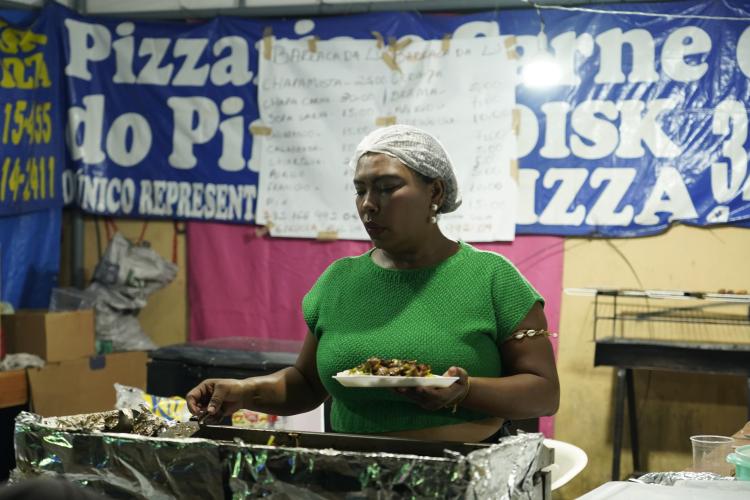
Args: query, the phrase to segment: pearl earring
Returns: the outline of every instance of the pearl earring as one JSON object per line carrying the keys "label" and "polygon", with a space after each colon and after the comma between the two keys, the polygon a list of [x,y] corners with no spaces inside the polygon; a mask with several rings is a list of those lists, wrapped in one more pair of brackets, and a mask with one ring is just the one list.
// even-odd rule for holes
{"label": "pearl earring", "polygon": [[435,203],[431,204],[431,207],[430,207],[433,212],[435,212],[439,209],[438,208],[437,204],[433,204]]}
{"label": "pearl earring", "polygon": [[[430,217],[430,223],[435,224],[437,223],[437,220],[436,213]],[[437,212],[438,208],[437,204],[433,204],[435,203],[431,204],[430,208],[432,212]]]}

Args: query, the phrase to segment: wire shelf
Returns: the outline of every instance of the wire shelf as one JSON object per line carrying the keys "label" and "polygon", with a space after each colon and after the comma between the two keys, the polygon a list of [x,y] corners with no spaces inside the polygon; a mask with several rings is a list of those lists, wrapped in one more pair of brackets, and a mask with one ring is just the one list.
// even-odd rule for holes
{"label": "wire shelf", "polygon": [[672,290],[648,290],[576,288],[564,290],[567,295],[594,297],[594,341],[606,339],[613,341],[642,339],[697,343],[750,344],[750,295],[742,294],[695,292]]}

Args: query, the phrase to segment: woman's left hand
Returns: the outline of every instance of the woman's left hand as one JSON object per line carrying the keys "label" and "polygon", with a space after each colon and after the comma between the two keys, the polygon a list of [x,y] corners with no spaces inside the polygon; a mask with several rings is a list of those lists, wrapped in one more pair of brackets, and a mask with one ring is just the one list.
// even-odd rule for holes
{"label": "woman's left hand", "polygon": [[468,375],[467,371],[461,367],[451,366],[442,376],[459,377],[459,379],[447,388],[422,387],[406,388],[397,388],[396,391],[412,400],[426,410],[435,410],[452,405],[454,402],[463,400],[466,396],[469,390]]}

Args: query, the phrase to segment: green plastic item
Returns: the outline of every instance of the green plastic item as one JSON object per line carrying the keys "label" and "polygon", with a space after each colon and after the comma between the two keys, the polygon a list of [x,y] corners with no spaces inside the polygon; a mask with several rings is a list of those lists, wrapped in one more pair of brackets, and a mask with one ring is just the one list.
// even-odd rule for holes
{"label": "green plastic item", "polygon": [[734,453],[729,454],[726,458],[727,462],[735,465],[735,469],[736,471],[735,476],[737,480],[746,481],[750,481],[750,445],[747,445],[736,448]]}
{"label": "green plastic item", "polygon": [[113,346],[111,340],[95,340],[95,344],[97,355],[108,354],[113,352]]}

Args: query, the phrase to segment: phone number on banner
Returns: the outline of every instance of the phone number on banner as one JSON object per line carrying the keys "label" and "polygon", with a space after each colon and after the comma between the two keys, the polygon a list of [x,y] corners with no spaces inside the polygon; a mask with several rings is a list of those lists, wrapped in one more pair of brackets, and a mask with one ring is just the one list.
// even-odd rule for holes
{"label": "phone number on banner", "polygon": [[55,198],[55,156],[47,157],[37,157],[21,158],[5,157],[2,161],[2,169],[0,173],[0,202],[10,201],[15,202],[21,200],[25,202]]}
{"label": "phone number on banner", "polygon": [[2,144],[20,145],[24,140],[24,135],[27,139],[29,144],[48,144],[51,138],[52,128],[50,114],[52,102],[31,102],[24,100],[5,103],[3,115],[4,123],[2,127]]}

